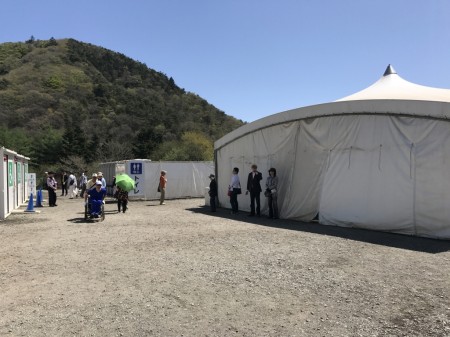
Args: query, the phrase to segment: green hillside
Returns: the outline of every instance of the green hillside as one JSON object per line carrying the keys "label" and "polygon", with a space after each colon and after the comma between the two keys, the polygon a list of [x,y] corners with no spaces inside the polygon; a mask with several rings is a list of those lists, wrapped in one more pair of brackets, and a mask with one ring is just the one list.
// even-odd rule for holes
{"label": "green hillside", "polygon": [[186,91],[176,85],[173,79],[121,54],[96,46],[71,39],[59,40],[37,41],[33,39],[23,43],[0,43],[0,146],[8,147],[28,156],[40,166],[79,168],[95,162],[134,158],[149,158],[153,160],[207,160],[213,157],[213,141],[243,124],[243,122],[227,115],[197,95]]}

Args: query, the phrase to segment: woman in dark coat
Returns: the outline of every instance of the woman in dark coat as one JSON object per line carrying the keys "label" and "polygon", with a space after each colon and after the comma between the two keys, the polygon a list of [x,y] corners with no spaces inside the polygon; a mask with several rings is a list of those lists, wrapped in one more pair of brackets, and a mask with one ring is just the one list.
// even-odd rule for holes
{"label": "woman in dark coat", "polygon": [[123,213],[125,213],[127,209],[128,197],[128,192],[127,192],[123,190],[119,187],[117,187],[117,196],[118,204],[117,202],[118,207],[118,211],[120,214],[122,208]]}
{"label": "woman in dark coat", "polygon": [[268,199],[269,211],[269,218],[278,219],[279,217],[278,207],[277,203],[278,189],[278,178],[276,175],[276,169],[274,168],[270,168],[269,172],[269,176],[266,181],[266,191]]}
{"label": "woman in dark coat", "polygon": [[216,212],[216,206],[217,188],[217,182],[216,182],[214,174],[211,174],[209,177],[211,181],[210,183],[209,190],[210,202],[211,212]]}

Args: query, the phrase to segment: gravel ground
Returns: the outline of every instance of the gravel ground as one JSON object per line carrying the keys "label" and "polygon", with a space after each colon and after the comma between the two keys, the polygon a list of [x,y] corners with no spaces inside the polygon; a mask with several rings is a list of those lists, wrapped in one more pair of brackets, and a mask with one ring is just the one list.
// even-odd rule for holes
{"label": "gravel ground", "polygon": [[167,201],[167,205],[159,206],[157,202],[132,202],[127,214],[117,214],[115,204],[106,204],[106,221],[99,223],[85,223],[82,218],[83,205],[81,200],[59,199],[57,208],[42,207],[40,214],[14,214],[0,224],[0,336],[338,336],[450,336],[450,242],[280,220],[248,217],[244,214],[233,216],[223,209],[214,214],[203,207],[201,199]]}

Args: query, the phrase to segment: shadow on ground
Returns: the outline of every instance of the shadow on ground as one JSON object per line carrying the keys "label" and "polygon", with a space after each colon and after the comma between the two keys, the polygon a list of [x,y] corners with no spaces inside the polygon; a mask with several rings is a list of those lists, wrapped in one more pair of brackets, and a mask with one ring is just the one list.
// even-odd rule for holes
{"label": "shadow on ground", "polygon": [[80,218],[75,218],[69,219],[66,221],[77,224],[78,223],[85,223],[89,222],[85,220],[84,217],[78,217]]}
{"label": "shadow on ground", "polygon": [[303,232],[332,236],[357,241],[403,249],[433,254],[441,253],[450,251],[450,241],[431,239],[392,233],[374,231],[365,229],[351,228],[321,225],[314,222],[308,223],[283,219],[273,220],[266,217],[249,217],[247,213],[243,212],[237,215],[232,215],[228,209],[220,209],[215,213],[210,212],[210,207],[202,206],[197,208],[190,208],[186,210],[196,213],[204,214],[209,216],[229,219],[258,225]]}
{"label": "shadow on ground", "polygon": [[[83,215],[82,216],[70,219],[67,219],[67,222],[76,223],[74,224],[80,223],[84,223],[101,222],[99,221],[95,221],[91,219],[87,220],[86,220],[84,216],[84,212],[78,212],[77,214]],[[107,216],[110,215],[118,214],[118,212],[114,210],[115,211],[105,211],[105,220]]]}

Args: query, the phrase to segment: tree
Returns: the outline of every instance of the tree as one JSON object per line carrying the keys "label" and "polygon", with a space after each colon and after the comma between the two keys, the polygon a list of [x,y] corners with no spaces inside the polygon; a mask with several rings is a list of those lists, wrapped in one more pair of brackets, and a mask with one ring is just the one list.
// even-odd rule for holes
{"label": "tree", "polygon": [[32,34],[30,38],[30,39],[25,42],[28,44],[33,44],[35,42],[35,38]]}
{"label": "tree", "polygon": [[51,128],[46,128],[42,133],[38,133],[33,137],[33,141],[31,147],[31,155],[30,153],[31,160],[41,166],[52,164],[59,163],[62,155],[62,138],[60,132]]}
{"label": "tree", "polygon": [[155,126],[148,126],[142,129],[138,132],[133,150],[134,155],[138,158],[151,158],[155,150],[160,146],[163,141],[163,137],[166,132],[164,125],[159,125]]}
{"label": "tree", "polygon": [[[7,89],[7,88],[10,83],[7,79],[0,79],[0,90],[2,90]],[[0,69],[0,73],[1,75],[1,71]]]}
{"label": "tree", "polygon": [[199,132],[193,131],[187,131],[182,136],[183,151],[184,150],[187,156],[188,160],[195,161],[208,161],[213,160],[213,154],[214,150],[212,141],[203,134]]}
{"label": "tree", "polygon": [[27,133],[23,130],[19,128],[11,129],[4,127],[0,127],[0,145],[17,151],[22,154],[26,155],[30,155],[31,151],[31,146],[32,142]]}
{"label": "tree", "polygon": [[155,160],[191,161],[209,161],[213,160],[213,145],[212,141],[200,132],[192,131],[184,133],[179,141],[171,141],[163,143],[154,154]]}
{"label": "tree", "polygon": [[132,148],[128,144],[114,140],[111,140],[104,143],[101,148],[99,152],[97,157],[98,161],[103,162],[119,161],[120,160],[132,159],[133,155]]}
{"label": "tree", "polygon": [[58,44],[58,43],[54,37],[51,37],[47,43],[46,42],[46,47],[51,46],[57,46]]}
{"label": "tree", "polygon": [[67,158],[70,156],[78,156],[82,157],[85,155],[87,148],[87,144],[86,137],[84,133],[77,122],[66,122],[66,128],[62,138],[62,149],[61,158]]}

